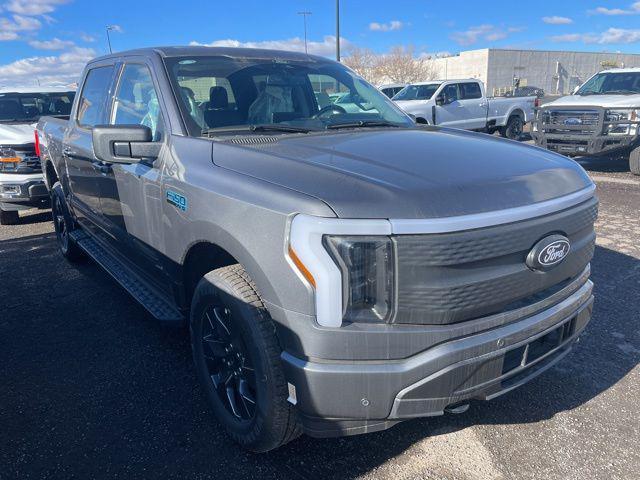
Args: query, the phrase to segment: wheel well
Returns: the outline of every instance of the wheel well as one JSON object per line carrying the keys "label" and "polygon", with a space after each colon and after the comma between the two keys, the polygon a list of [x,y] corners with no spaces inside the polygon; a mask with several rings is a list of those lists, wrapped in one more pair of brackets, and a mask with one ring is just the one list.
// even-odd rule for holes
{"label": "wheel well", "polygon": [[59,179],[52,163],[50,161],[45,164],[45,170],[46,182],[49,189],[51,189],[56,182],[60,180]]}
{"label": "wheel well", "polygon": [[428,122],[425,118],[421,117],[416,117],[416,120],[415,120],[417,124],[428,124]]}
{"label": "wheel well", "polygon": [[524,121],[524,113],[522,110],[518,109],[516,109],[509,115],[509,119],[515,116],[521,117]]}
{"label": "wheel well", "polygon": [[209,272],[218,268],[238,263],[236,259],[224,249],[214,244],[207,242],[201,242],[192,246],[187,253],[183,265],[183,285],[185,297],[185,305],[190,305],[191,299],[198,283],[203,276]]}

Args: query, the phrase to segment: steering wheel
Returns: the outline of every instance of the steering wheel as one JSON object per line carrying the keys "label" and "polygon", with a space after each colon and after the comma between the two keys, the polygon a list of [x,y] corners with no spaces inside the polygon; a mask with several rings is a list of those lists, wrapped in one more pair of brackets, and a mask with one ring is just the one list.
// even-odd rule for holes
{"label": "steering wheel", "polygon": [[344,108],[338,105],[335,104],[329,105],[322,108],[310,118],[315,119],[316,119],[330,112],[336,112],[346,114],[347,112]]}

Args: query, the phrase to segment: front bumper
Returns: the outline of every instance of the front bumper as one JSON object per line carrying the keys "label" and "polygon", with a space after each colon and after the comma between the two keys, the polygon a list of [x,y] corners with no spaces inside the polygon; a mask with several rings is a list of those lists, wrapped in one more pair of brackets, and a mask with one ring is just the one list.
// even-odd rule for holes
{"label": "front bumper", "polygon": [[45,208],[49,206],[50,200],[49,194],[43,179],[42,174],[0,174],[0,207],[6,211],[26,209],[36,207],[41,208]]}
{"label": "front bumper", "polygon": [[[296,335],[284,336],[284,342],[292,347],[281,355],[290,389],[290,401],[296,403],[306,434],[319,437],[349,435],[381,430],[407,418],[441,415],[450,407],[476,399],[489,400],[513,389],[540,374],[567,354],[590,319],[593,301],[592,284],[587,278],[588,268],[578,279],[551,297],[518,310],[448,326],[386,326],[396,331],[396,335],[388,338],[388,350],[398,354],[398,345],[404,345],[405,351],[414,353],[402,358],[388,359],[389,355],[379,354],[379,359],[338,360],[295,354]],[[357,337],[344,338],[342,346],[351,343],[353,348],[368,349],[368,342],[373,336],[365,334],[360,337],[360,346],[356,347]]]}
{"label": "front bumper", "polygon": [[548,133],[532,132],[531,135],[537,146],[565,155],[571,156],[600,155],[613,153],[619,151],[630,150],[638,144],[638,137],[635,135],[618,135],[614,136],[606,135],[554,134]]}

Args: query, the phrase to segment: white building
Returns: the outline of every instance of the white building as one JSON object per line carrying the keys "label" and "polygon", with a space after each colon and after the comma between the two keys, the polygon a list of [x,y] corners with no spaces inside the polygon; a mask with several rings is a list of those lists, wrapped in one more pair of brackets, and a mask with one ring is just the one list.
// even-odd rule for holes
{"label": "white building", "polygon": [[487,87],[488,94],[497,95],[512,87],[515,79],[519,79],[520,86],[533,86],[541,88],[548,94],[568,94],[599,70],[620,67],[640,67],[640,54],[605,53],[587,52],[495,49],[482,49],[478,50],[465,51],[455,56],[434,59],[432,63],[436,79],[477,78],[483,81]]}

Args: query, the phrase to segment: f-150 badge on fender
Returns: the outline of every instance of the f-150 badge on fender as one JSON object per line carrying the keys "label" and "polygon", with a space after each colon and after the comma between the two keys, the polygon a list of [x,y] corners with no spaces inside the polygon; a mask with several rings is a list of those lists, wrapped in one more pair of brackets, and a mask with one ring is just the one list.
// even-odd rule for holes
{"label": "f-150 badge on fender", "polygon": [[188,205],[187,198],[184,196],[170,190],[167,190],[166,196],[167,202],[173,205],[179,209],[183,211],[187,211]]}
{"label": "f-150 badge on fender", "polygon": [[542,239],[532,248],[527,257],[526,263],[532,270],[545,271],[549,270],[564,260],[567,256],[570,250],[570,243],[568,239],[561,235],[552,235]]}

